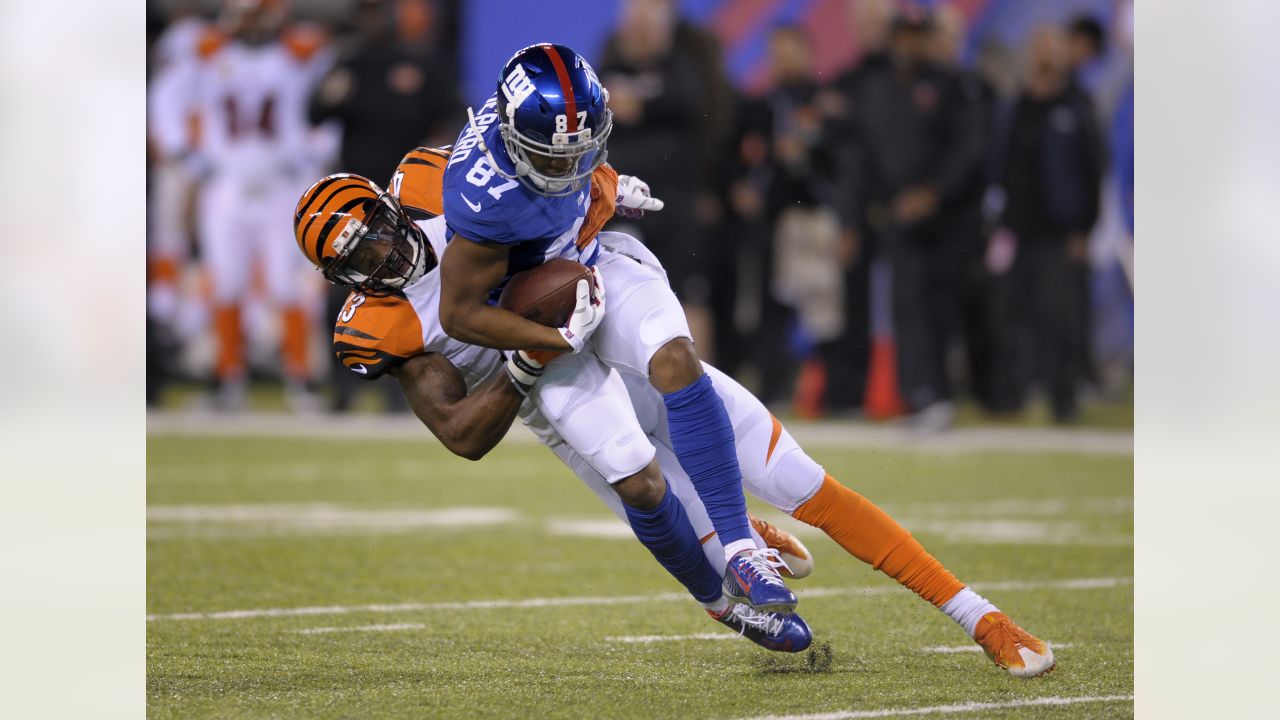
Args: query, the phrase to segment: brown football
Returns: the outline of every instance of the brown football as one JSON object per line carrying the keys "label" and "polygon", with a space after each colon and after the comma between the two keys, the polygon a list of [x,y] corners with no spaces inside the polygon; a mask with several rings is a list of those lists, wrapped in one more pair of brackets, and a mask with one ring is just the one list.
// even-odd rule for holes
{"label": "brown football", "polygon": [[558,257],[538,266],[513,275],[504,288],[499,298],[498,305],[540,324],[551,327],[559,327],[566,324],[576,304],[576,285],[578,280],[583,279],[590,281],[590,272],[582,263]]}

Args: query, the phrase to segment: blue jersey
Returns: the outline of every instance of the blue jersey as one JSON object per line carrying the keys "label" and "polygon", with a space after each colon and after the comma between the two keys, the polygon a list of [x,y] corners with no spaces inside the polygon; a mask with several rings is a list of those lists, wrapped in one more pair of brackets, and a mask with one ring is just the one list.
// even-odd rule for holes
{"label": "blue jersey", "polygon": [[[455,235],[480,243],[508,245],[511,250],[507,277],[555,258],[568,258],[589,266],[594,264],[600,252],[596,238],[579,239],[578,235],[590,203],[590,179],[575,193],[560,197],[544,197],[521,182],[504,177],[495,171],[488,156],[481,150],[475,132],[469,124],[455,143],[443,178],[443,207],[450,241]],[[499,133],[496,96],[491,96],[475,116],[475,124],[493,158],[505,173],[514,175],[514,166],[507,154]]]}

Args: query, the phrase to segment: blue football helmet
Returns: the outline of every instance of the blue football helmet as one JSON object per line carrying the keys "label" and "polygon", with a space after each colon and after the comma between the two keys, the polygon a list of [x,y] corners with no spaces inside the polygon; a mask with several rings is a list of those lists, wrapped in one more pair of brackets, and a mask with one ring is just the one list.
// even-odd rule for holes
{"label": "blue football helmet", "polygon": [[561,196],[575,193],[607,157],[606,145],[612,128],[612,113],[607,107],[608,94],[585,58],[566,46],[555,44],[538,44],[520,50],[505,65],[498,80],[499,131],[518,178],[535,191],[547,196]]}

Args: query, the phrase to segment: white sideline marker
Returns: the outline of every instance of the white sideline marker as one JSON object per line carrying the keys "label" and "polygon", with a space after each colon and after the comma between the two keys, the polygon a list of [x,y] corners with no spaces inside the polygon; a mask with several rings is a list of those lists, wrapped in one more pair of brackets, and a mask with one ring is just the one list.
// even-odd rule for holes
{"label": "white sideline marker", "polygon": [[[646,595],[586,597],[534,598],[519,600],[480,600],[460,602],[347,605],[252,609],[209,612],[190,612],[147,615],[147,622],[166,620],[214,620],[349,614],[362,612],[383,613],[447,610],[523,609],[552,607],[601,606],[687,600],[688,594],[672,592]],[[1132,586],[1133,577],[1105,577],[1047,581],[1016,581],[973,583],[971,587],[983,591],[1052,590],[1080,590]],[[816,588],[801,590],[797,593],[801,598],[873,595],[906,591],[896,584],[872,587]]]}
{"label": "white sideline marker", "polygon": [[980,711],[1042,706],[1063,706],[1087,703],[1111,703],[1131,701],[1135,698],[1132,694],[1124,695],[1064,697],[1052,696],[1048,697],[1000,702],[978,702],[974,701],[954,704],[911,708],[896,708],[796,715],[772,715],[747,718],[742,720],[853,720],[867,718],[882,718],[940,714],[954,714],[976,712]]}

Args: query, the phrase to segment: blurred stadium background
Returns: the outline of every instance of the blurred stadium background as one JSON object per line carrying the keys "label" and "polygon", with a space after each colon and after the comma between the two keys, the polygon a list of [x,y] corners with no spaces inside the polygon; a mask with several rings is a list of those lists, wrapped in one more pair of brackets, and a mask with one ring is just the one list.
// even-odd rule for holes
{"label": "blurred stadium background", "polygon": [[[573,5],[493,0],[152,0],[148,1],[148,712],[150,716],[711,716],[932,707],[988,701],[985,717],[1124,717],[1133,715],[1133,5],[1125,0],[613,0]],[[326,172],[354,171],[383,183],[412,146],[453,142],[470,105],[492,93],[497,68],[519,47],[551,39],[592,58],[618,119],[609,161],[648,181],[667,209],[621,228],[639,235],[665,262],[703,355],[758,394],[820,462],[893,512],[960,576],[988,586],[995,601],[1062,649],[1062,667],[1043,683],[1011,685],[903,593],[814,536],[818,591],[798,590],[817,635],[834,649],[834,662],[766,660],[746,643],[703,643],[706,623],[591,495],[519,431],[478,465],[449,457],[406,410],[393,379],[366,383],[337,365],[327,347],[340,300],[296,251],[288,219],[300,191]],[[203,72],[222,32],[258,46],[281,42],[297,61],[291,97],[266,100],[252,83]],[[510,599],[615,596],[659,602],[661,619],[647,605],[503,606]],[[226,118],[192,114],[204,82],[252,89],[218,106]],[[248,145],[209,146],[209,122]],[[646,645],[616,640],[657,634],[695,639]],[[788,518],[755,510],[796,532]]]}
{"label": "blurred stadium background", "polygon": [[[669,208],[629,228],[659,252],[686,307],[702,354],[739,378],[780,414],[801,418],[910,418],[930,430],[973,419],[1122,423],[1131,414],[1133,179],[1132,3],[1106,0],[897,3],[890,0],[599,2],[562,16],[536,3],[428,0],[297,0],[286,2],[149,1],[149,405],[167,409],[404,410],[389,379],[378,389],[343,371],[327,349],[329,328],[340,300],[303,262],[274,261],[266,248],[292,245],[287,222],[273,214],[224,209],[229,149],[201,147],[198,124],[227,120],[190,118],[205,33],[234,25],[305,53],[295,85],[306,89],[277,108],[278,124],[305,123],[306,138],[249,138],[288,159],[256,174],[280,208],[322,173],[349,170],[385,182],[401,154],[419,143],[452,143],[468,105],[492,93],[495,69],[517,48],[551,37],[588,55],[611,90],[619,131],[611,146],[612,164],[645,178]],[[892,81],[895,63],[928,64],[917,79]],[[239,214],[234,228],[217,218]]]}

